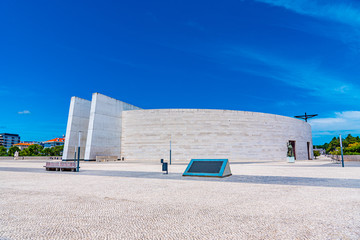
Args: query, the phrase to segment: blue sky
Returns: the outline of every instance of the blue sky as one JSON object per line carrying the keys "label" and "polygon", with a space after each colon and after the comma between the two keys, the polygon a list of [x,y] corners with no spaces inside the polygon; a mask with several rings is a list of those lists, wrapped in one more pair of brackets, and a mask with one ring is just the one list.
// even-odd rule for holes
{"label": "blue sky", "polygon": [[43,141],[65,134],[69,106],[71,95],[91,100],[92,92],[98,92],[143,108],[202,108],[240,110],[270,113],[289,116],[318,113],[318,117],[311,120],[314,144],[322,144],[338,134],[360,135],[360,111],[359,107],[360,89],[360,2],[341,0],[263,0],[207,1],[31,1],[4,0],[0,3],[0,89],[1,105],[0,132],[19,133],[22,139]]}

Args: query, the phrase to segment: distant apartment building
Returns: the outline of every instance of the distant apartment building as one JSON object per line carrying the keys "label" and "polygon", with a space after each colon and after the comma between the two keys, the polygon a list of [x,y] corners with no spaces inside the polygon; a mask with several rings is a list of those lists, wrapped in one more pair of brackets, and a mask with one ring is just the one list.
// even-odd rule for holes
{"label": "distant apartment building", "polygon": [[60,146],[64,145],[65,138],[57,138],[53,139],[43,142],[44,146],[44,148],[50,148],[56,146]]}
{"label": "distant apartment building", "polygon": [[4,133],[0,133],[0,146],[3,146],[8,149],[14,145],[15,144],[20,143],[20,136],[17,134]]}

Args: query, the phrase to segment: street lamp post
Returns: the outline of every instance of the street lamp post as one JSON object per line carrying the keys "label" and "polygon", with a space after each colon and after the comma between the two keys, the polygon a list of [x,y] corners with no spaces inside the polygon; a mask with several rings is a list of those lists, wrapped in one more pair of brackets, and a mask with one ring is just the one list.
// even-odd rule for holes
{"label": "street lamp post", "polygon": [[78,132],[78,138],[79,136],[78,141],[78,151],[77,164],[76,171],[79,172],[79,168],[80,156],[80,152],[81,138],[81,131]]}
{"label": "street lamp post", "polygon": [[170,157],[169,162],[171,166],[171,137],[170,139]]}
{"label": "street lamp post", "polygon": [[339,135],[340,143],[341,153],[342,163],[342,167],[344,167],[344,163],[343,152],[342,139],[341,134]]}

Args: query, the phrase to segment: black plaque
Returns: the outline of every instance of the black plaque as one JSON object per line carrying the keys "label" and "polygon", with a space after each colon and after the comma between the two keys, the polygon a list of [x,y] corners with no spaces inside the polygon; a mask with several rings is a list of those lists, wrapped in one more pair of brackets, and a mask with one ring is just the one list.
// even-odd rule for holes
{"label": "black plaque", "polygon": [[198,161],[194,160],[190,168],[189,168],[187,172],[190,173],[218,173],[220,172],[223,161]]}

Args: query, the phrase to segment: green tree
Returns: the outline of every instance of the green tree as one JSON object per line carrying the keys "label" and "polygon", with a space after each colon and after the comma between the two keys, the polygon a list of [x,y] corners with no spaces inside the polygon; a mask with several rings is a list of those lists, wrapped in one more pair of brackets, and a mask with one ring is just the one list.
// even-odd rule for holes
{"label": "green tree", "polygon": [[0,146],[0,156],[7,156],[7,150],[4,146]]}
{"label": "green tree", "polygon": [[352,136],[351,134],[347,134],[349,135],[345,138],[345,142],[346,141],[348,145],[351,144],[356,143],[357,142],[357,138]]}
{"label": "green tree", "polygon": [[356,142],[356,143],[349,144],[349,146],[345,148],[344,149],[344,154],[349,155],[359,155],[360,153],[360,142]]}
{"label": "green tree", "polygon": [[61,156],[62,155],[64,146],[57,146],[53,147],[54,156]]}
{"label": "green tree", "polygon": [[326,149],[325,150],[329,147],[329,143],[325,143],[322,145],[322,149]]}
{"label": "green tree", "polygon": [[9,148],[8,152],[8,156],[14,156],[14,155],[16,151],[20,152],[21,151],[19,147],[15,146],[13,146]]}
{"label": "green tree", "polygon": [[29,147],[22,150],[19,155],[22,156],[40,156],[41,154],[41,152],[43,148],[41,145],[35,144],[34,145],[30,145]]}
{"label": "green tree", "polygon": [[330,141],[330,142],[327,149],[326,150],[327,153],[329,153],[336,150],[336,149],[339,145],[339,138],[335,137]]}
{"label": "green tree", "polygon": [[316,157],[320,156],[320,152],[318,150],[314,150],[316,151],[313,151],[315,159],[316,159]]}
{"label": "green tree", "polygon": [[52,148],[45,148],[42,150],[42,154],[45,156],[53,156],[54,154],[54,152]]}
{"label": "green tree", "polygon": [[[360,154],[360,148],[359,150],[360,141],[360,136],[354,137],[350,134],[348,134],[346,138],[342,140],[344,154],[351,155],[356,154]],[[321,146],[318,146],[319,148],[326,149],[326,153],[332,154],[333,155],[337,155],[341,154],[340,147],[340,141],[339,137],[335,137],[329,142],[331,143],[326,143]]]}

